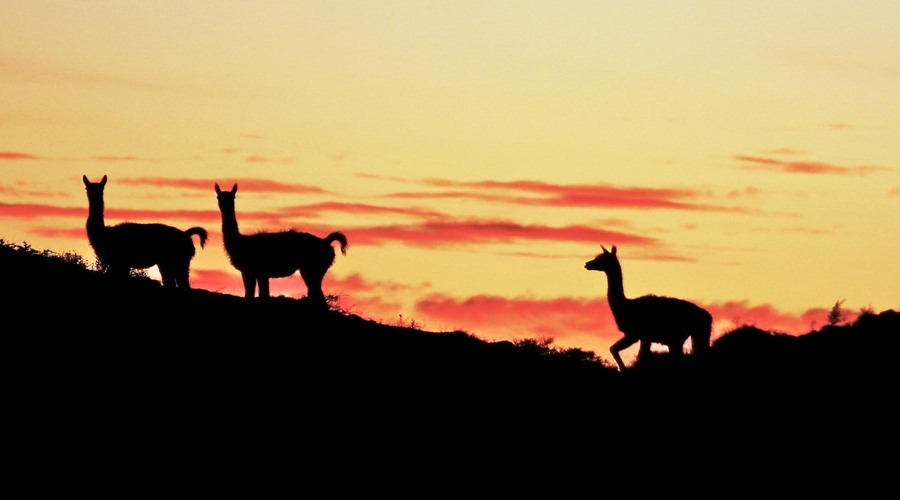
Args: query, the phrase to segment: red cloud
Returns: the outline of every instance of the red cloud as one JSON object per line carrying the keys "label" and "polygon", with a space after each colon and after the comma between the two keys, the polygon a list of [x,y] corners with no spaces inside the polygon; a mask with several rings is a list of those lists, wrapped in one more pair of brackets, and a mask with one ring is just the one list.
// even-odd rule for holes
{"label": "red cloud", "polygon": [[448,217],[442,213],[429,209],[414,207],[389,207],[376,205],[357,203],[327,202],[312,204],[302,205],[284,208],[281,212],[286,215],[294,216],[319,217],[321,212],[335,212],[356,214],[373,215],[387,214],[398,215],[406,215],[418,218],[427,218],[438,219]]}
{"label": "red cloud", "polygon": [[82,225],[76,228],[69,228],[65,229],[46,227],[32,227],[28,229],[28,232],[36,235],[51,238],[61,238],[77,240],[83,240],[86,236],[86,228]]}
{"label": "red cloud", "polygon": [[[617,329],[605,299],[577,299],[569,298],[547,299],[509,298],[494,296],[476,296],[461,300],[439,294],[432,294],[421,299],[415,304],[414,319],[435,328],[462,330],[491,341],[552,337],[558,345],[579,343],[586,338],[593,339],[593,344],[607,346],[622,336]],[[585,350],[594,350],[592,345]]]}
{"label": "red cloud", "polygon": [[11,152],[0,152],[0,160],[23,160],[40,159],[37,156],[25,153]]}
{"label": "red cloud", "polygon": [[[424,179],[416,181],[407,181],[434,187],[447,188],[464,188],[468,190],[455,190],[436,192],[408,192],[392,193],[389,197],[422,199],[437,198],[460,198],[475,199],[483,201],[527,205],[559,207],[608,207],[646,209],[667,209],[744,212],[741,208],[694,203],[685,201],[706,196],[704,192],[697,190],[630,187],[620,187],[602,184],[590,185],[558,185],[535,181],[514,181],[504,182],[494,181],[460,182],[443,179]],[[507,194],[503,192],[525,193],[530,196]]]}
{"label": "red cloud", "polygon": [[52,216],[63,217],[71,217],[75,216],[83,218],[87,217],[87,207],[76,208],[68,207],[60,207],[48,205],[28,204],[8,204],[0,202],[0,216],[4,216],[25,219],[29,219]]}
{"label": "red cloud", "polygon": [[[330,274],[325,277],[323,284],[326,294],[336,296],[336,307],[348,313],[383,319],[388,317],[392,323],[397,320],[402,305],[398,302],[392,302],[385,298],[391,295],[384,293],[398,288],[410,288],[410,286],[396,283],[368,282],[357,273],[343,279]],[[191,287],[232,295],[244,296],[244,289],[240,274],[234,270],[191,269]],[[270,280],[270,291],[273,296],[284,296],[298,298],[305,296],[307,291],[301,277],[296,273],[289,277]]]}
{"label": "red cloud", "polygon": [[653,245],[657,243],[655,239],[626,233],[593,228],[581,225],[554,227],[538,225],[526,225],[505,221],[475,220],[464,220],[460,221],[439,221],[416,224],[383,226],[348,229],[347,232],[356,242],[366,244],[378,244],[395,241],[419,247],[439,247],[463,244],[512,243],[524,240],[535,240],[581,242],[611,241],[641,245]]}
{"label": "red cloud", "polygon": [[892,170],[886,167],[868,166],[846,167],[818,162],[789,162],[771,158],[758,157],[742,155],[736,155],[734,158],[741,162],[754,164],[741,166],[740,168],[746,170],[762,170],[791,173],[810,174],[855,175],[864,176],[879,172]]}
{"label": "red cloud", "polygon": [[800,150],[786,147],[779,148],[766,151],[771,154],[790,155],[795,155],[804,154],[807,152],[804,150]]}
{"label": "red cloud", "polygon": [[[219,211],[187,210],[148,210],[112,209],[106,208],[105,215],[108,224],[125,221],[136,221],[181,220],[195,222],[220,222],[221,218]],[[26,204],[12,204],[0,203],[0,216],[4,216],[25,219],[30,219],[42,217],[66,217],[86,219],[87,215],[87,207],[62,207],[50,205]]]}
{"label": "red cloud", "polygon": [[[556,345],[566,347],[580,347],[609,360],[609,346],[621,337],[605,298],[590,299],[568,298],[543,299],[478,296],[461,299],[439,294],[422,297],[416,304],[413,319],[433,329],[462,330],[489,341],[552,337]],[[812,308],[800,314],[784,313],[767,304],[749,305],[745,300],[701,305],[714,316],[713,339],[742,325],[753,325],[764,330],[794,335],[806,333],[826,323],[828,310],[821,308]],[[847,314],[847,320],[851,322],[855,315]],[[635,353],[637,348],[630,348],[629,352]]]}
{"label": "red cloud", "polygon": [[[420,223],[373,226],[364,226],[342,229],[355,244],[379,245],[389,242],[397,242],[425,248],[437,248],[457,245],[493,243],[506,244],[524,241],[552,241],[594,243],[601,241],[649,246],[654,246],[658,243],[656,239],[625,232],[594,228],[583,225],[573,225],[558,227],[493,220],[469,219],[463,220],[441,219],[438,213],[430,213],[435,219]],[[222,219],[218,210],[159,210],[107,208],[105,214],[108,224],[126,221],[184,221],[190,224],[218,225]],[[0,204],[0,215],[28,219],[46,216],[71,217],[81,219],[86,218],[86,207],[59,207],[47,205],[11,204]],[[297,227],[286,222],[283,217],[293,215],[271,212],[240,212],[239,220],[245,222],[245,232],[263,229]],[[305,224],[302,230],[315,234],[329,232],[336,229],[330,226]],[[399,209],[383,208],[384,211],[421,215],[420,209]],[[357,206],[353,208],[361,210],[365,207]]]}
{"label": "red cloud", "polygon": [[110,181],[133,186],[152,186],[202,190],[214,193],[214,186],[217,182],[223,190],[230,190],[233,184],[238,184],[240,190],[257,193],[329,194],[327,191],[315,186],[283,183],[264,179],[246,178],[230,179],[226,182],[214,180],[177,178],[146,177],[132,178],[110,179]]}
{"label": "red cloud", "polygon": [[[190,280],[192,288],[198,288],[231,295],[244,296],[244,291],[243,283],[239,272],[235,270],[213,270],[192,268]],[[299,274],[295,274],[289,277],[270,280],[270,292],[272,296],[283,296],[300,298],[306,295],[306,287]]]}
{"label": "red cloud", "polygon": [[246,156],[245,161],[249,163],[289,163],[295,159],[291,157],[287,157],[275,158],[275,159],[259,155],[251,155],[247,157]]}
{"label": "red cloud", "polygon": [[91,158],[91,160],[104,161],[114,162],[117,161],[135,161],[139,158],[135,156],[96,156]]}
{"label": "red cloud", "polygon": [[[800,314],[785,313],[777,310],[773,305],[763,304],[752,306],[745,301],[730,301],[722,303],[713,303],[705,306],[719,323],[735,328],[745,325],[751,325],[764,330],[790,334],[799,334],[808,332],[825,324],[827,320],[828,310],[824,308],[811,308]],[[853,319],[855,315],[849,312],[846,319]]]}

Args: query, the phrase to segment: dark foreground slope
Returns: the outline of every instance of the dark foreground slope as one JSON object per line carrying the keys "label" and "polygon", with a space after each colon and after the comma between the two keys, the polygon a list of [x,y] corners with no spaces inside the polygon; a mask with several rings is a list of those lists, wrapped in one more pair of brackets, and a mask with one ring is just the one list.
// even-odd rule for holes
{"label": "dark foreground slope", "polygon": [[451,446],[462,428],[493,440],[530,440],[545,435],[597,445],[617,440],[703,435],[732,442],[754,436],[791,433],[810,435],[810,421],[835,429],[884,433],[887,422],[896,422],[898,315],[895,311],[865,315],[853,325],[830,327],[797,338],[743,327],[720,338],[706,357],[675,360],[659,354],[623,374],[598,361],[508,342],[487,342],[465,332],[431,332],[382,324],[337,311],[316,311],[301,299],[250,300],[203,290],[164,290],[154,280],[135,278],[120,281],[53,256],[1,247],[0,268],[6,294],[2,320],[11,414],[51,436],[140,436],[144,444],[197,438],[212,446],[231,446],[238,439],[269,443],[317,439],[362,442],[371,440]]}
{"label": "dark foreground slope", "polygon": [[3,315],[4,335],[19,369],[19,383],[36,389],[98,398],[98,405],[131,398],[162,405],[236,405],[229,411],[281,413],[287,408],[301,409],[306,418],[335,409],[359,415],[460,408],[471,403],[476,411],[526,406],[548,398],[577,395],[576,403],[593,402],[619,373],[595,360],[573,359],[542,349],[520,347],[508,342],[487,342],[465,332],[432,332],[383,324],[339,311],[312,309],[305,299],[279,298],[255,300],[201,290],[165,290],[156,281],[144,278],[121,280],[55,258],[3,248],[0,267],[8,293]]}

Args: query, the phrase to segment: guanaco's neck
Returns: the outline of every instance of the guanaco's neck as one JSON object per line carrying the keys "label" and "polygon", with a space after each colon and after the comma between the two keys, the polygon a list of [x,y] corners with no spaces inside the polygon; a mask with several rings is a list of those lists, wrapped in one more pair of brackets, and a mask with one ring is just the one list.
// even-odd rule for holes
{"label": "guanaco's neck", "polygon": [[104,204],[102,196],[89,196],[89,212],[86,225],[87,230],[89,234],[97,234],[104,229]]}
{"label": "guanaco's neck", "polygon": [[222,226],[223,238],[227,246],[228,245],[240,236],[234,208],[233,205],[229,207],[226,203],[225,206],[220,205],[220,209],[222,220]]}
{"label": "guanaco's neck", "polygon": [[608,284],[608,300],[611,307],[615,308],[617,305],[625,303],[626,299],[623,286],[623,278],[621,268],[618,264],[606,271]]}

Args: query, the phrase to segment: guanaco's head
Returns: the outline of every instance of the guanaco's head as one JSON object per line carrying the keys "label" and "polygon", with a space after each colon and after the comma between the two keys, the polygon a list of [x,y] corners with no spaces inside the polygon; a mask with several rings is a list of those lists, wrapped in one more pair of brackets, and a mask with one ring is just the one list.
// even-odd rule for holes
{"label": "guanaco's head", "polygon": [[97,196],[102,194],[104,187],[107,181],[107,177],[105,174],[99,182],[92,182],[88,179],[86,175],[83,175],[83,182],[87,191],[89,196],[93,195]]}
{"label": "guanaco's head", "polygon": [[95,183],[90,181],[85,174],[84,176],[83,174],[83,182],[86,187],[89,187],[93,185],[97,185],[101,187],[105,186],[105,185],[107,181],[107,177],[105,174],[100,181]]}
{"label": "guanaco's head", "polygon": [[235,195],[239,186],[235,183],[230,191],[222,191],[217,182],[215,185],[215,189],[219,206],[221,208],[225,207],[233,210],[234,206]]}
{"label": "guanaco's head", "polygon": [[617,250],[615,245],[611,246],[613,250],[609,251],[601,245],[602,253],[598,254],[594,259],[585,263],[584,268],[590,271],[601,271],[605,272],[619,268],[619,263],[616,254]]}

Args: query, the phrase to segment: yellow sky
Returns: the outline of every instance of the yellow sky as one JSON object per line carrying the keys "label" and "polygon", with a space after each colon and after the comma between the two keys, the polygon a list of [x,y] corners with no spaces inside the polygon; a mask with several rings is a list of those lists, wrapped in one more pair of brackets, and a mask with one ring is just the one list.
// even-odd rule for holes
{"label": "yellow sky", "polygon": [[[900,3],[885,1],[718,2],[486,1],[475,2],[339,1],[50,2],[4,1],[0,43],[0,238],[37,247],[93,255],[82,233],[87,206],[81,178],[108,175],[107,210],[128,209],[135,218],[220,230],[213,183],[240,182],[236,211],[243,231],[295,227],[320,234],[341,228],[351,241],[347,257],[339,256],[329,276],[361,315],[392,321],[401,314],[433,329],[464,329],[489,338],[528,337],[547,329],[565,344],[603,353],[617,334],[609,322],[579,327],[579,315],[604,315],[605,277],[581,267],[604,245],[618,244],[628,296],[656,293],[693,299],[731,317],[717,320],[754,321],[773,327],[809,326],[810,312],[845,298],[845,307],[881,310],[900,306],[900,221]],[[191,264],[196,283],[239,295],[240,282],[215,237]],[[299,277],[280,284],[284,294],[303,296]],[[262,179],[288,185],[290,189],[252,188]],[[575,300],[569,311],[558,301]]]}

